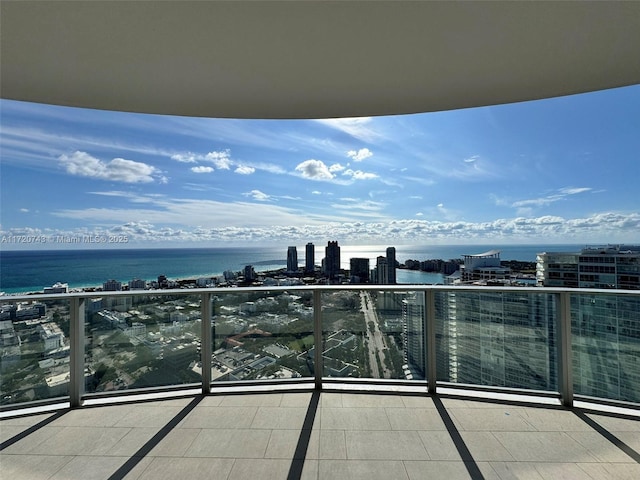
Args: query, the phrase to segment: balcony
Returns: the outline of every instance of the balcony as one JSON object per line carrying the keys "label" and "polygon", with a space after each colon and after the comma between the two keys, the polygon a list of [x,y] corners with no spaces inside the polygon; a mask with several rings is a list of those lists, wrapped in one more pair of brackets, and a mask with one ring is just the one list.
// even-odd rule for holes
{"label": "balcony", "polygon": [[612,290],[374,285],[370,286],[166,290],[13,296],[1,298],[3,319],[1,442],[3,476],[14,478],[171,478],[204,474],[218,478],[561,478],[638,478],[640,471],[640,292]]}

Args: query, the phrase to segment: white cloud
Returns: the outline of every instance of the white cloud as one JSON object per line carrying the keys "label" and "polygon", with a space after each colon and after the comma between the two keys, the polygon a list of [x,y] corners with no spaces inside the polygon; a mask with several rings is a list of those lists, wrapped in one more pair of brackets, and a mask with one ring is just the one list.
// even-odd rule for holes
{"label": "white cloud", "polygon": [[[209,200],[177,199],[162,199],[144,208],[105,208],[65,209],[52,213],[57,217],[89,221],[94,225],[122,224],[132,222],[139,222],[142,217],[148,222],[163,227],[157,227],[156,231],[159,235],[164,227],[178,228],[186,232],[190,232],[197,228],[218,228],[222,225],[245,231],[255,228],[263,228],[288,227],[292,225],[309,225],[318,224],[319,220],[310,215],[302,215],[290,209],[263,202],[258,203],[254,201],[228,203]],[[330,221],[329,218],[320,217],[326,221]]]}
{"label": "white cloud", "polygon": [[231,153],[229,149],[227,149],[220,151],[212,151],[204,155],[199,153],[188,152],[184,152],[173,154],[170,158],[179,162],[184,163],[212,162],[218,169],[225,170],[229,170],[234,163],[231,157]]}
{"label": "white cloud", "polygon": [[322,192],[315,190],[311,192],[314,195],[321,195],[322,193]]}
{"label": "white cloud", "polygon": [[303,162],[296,166],[295,170],[300,172],[301,176],[308,179],[317,180],[332,180],[334,176],[326,165],[320,160],[310,159]]}
{"label": "white cloud", "polygon": [[20,208],[19,211],[23,213],[28,213],[29,211],[29,209],[25,208]]}
{"label": "white cloud", "polygon": [[[159,171],[154,167],[141,162],[137,162],[120,158],[115,158],[108,162],[105,162],[96,158],[85,152],[77,151],[70,155],[63,154],[59,158],[59,160],[69,174],[85,177],[128,183],[148,183],[154,181],[154,177],[158,177]],[[159,177],[160,182],[166,181],[166,177]]]}
{"label": "white cloud", "polygon": [[352,118],[324,119],[315,120],[318,122],[343,132],[362,141],[370,141],[380,137],[380,134],[372,129],[369,125],[372,121],[372,117],[354,117]]}
{"label": "white cloud", "polygon": [[439,203],[437,206],[438,208],[442,208],[444,207],[443,203]]}
{"label": "white cloud", "polygon": [[355,161],[358,162],[370,157],[374,155],[373,154],[368,148],[363,148],[357,151],[355,150],[351,150],[347,152],[347,156],[351,158]]}
{"label": "white cloud", "polygon": [[139,195],[131,192],[117,191],[93,191],[91,192],[87,192],[95,195],[115,197],[125,198],[134,203],[151,203],[164,196],[160,195]]}
{"label": "white cloud", "polygon": [[253,198],[254,200],[261,201],[267,201],[272,197],[269,195],[264,193],[259,190],[254,190],[245,193],[242,195],[247,196]]}
{"label": "white cloud", "polygon": [[[63,210],[55,214],[62,217],[88,220],[105,225],[91,229],[46,229],[27,227],[0,230],[0,235],[52,235],[103,234],[110,232],[127,232],[131,242],[213,242],[222,243],[239,241],[256,242],[289,242],[298,240],[304,242],[311,238],[335,238],[343,242],[384,242],[390,241],[410,243],[424,241],[425,236],[435,243],[455,244],[523,242],[560,243],[595,243],[635,243],[640,229],[640,213],[603,212],[582,218],[566,218],[554,216],[531,218],[515,217],[484,222],[442,221],[431,221],[420,218],[388,221],[381,220],[378,213],[366,210],[375,206],[367,205],[349,221],[312,219],[307,215],[297,215],[284,208],[266,203],[225,203],[209,201],[177,200],[156,205],[159,209],[108,209]],[[362,221],[368,216],[377,218],[368,222]],[[210,215],[211,211],[220,212],[215,216]],[[138,218],[146,218],[143,223]]]}
{"label": "white cloud", "polygon": [[197,167],[192,167],[191,170],[192,171],[195,173],[210,173],[214,171],[214,169],[213,167],[205,166],[195,166]]}
{"label": "white cloud", "polygon": [[255,172],[255,168],[248,166],[244,165],[240,165],[242,166],[238,166],[235,170],[235,173],[245,175],[249,175],[254,173]]}
{"label": "white cloud", "polygon": [[195,163],[199,160],[199,156],[195,154],[190,152],[185,152],[187,153],[180,153],[172,155],[170,158],[179,162],[186,163]]}
{"label": "white cloud", "polygon": [[230,157],[230,151],[231,150],[227,149],[223,151],[213,151],[208,153],[205,157],[206,160],[213,162],[218,169],[229,170],[233,163]]}
{"label": "white cloud", "polygon": [[593,189],[589,187],[582,187],[574,188],[570,187],[566,187],[559,190],[562,193],[567,195],[571,195],[585,192],[590,191]]}
{"label": "white cloud", "polygon": [[473,156],[466,158],[463,161],[466,163],[472,163],[476,162],[479,158],[479,156],[477,155],[473,155]]}
{"label": "white cloud", "polygon": [[358,199],[354,198],[340,198],[341,203],[332,205],[332,208],[337,209],[356,210],[360,210],[370,212],[378,212],[382,210],[386,204],[381,202],[369,201],[362,201]]}
{"label": "white cloud", "polygon": [[378,175],[373,173],[365,172],[364,172],[360,170],[355,170],[349,169],[344,171],[342,175],[350,176],[352,178],[356,180],[368,180],[378,178]]}
{"label": "white cloud", "polygon": [[[527,210],[522,210],[530,213],[532,207],[542,207],[564,199],[568,196],[586,192],[593,190],[589,187],[579,187],[577,188],[569,187],[558,189],[558,193],[551,194],[544,197],[517,201],[512,203],[511,206],[515,208],[525,209]],[[495,202],[498,202],[497,197]]]}
{"label": "white cloud", "polygon": [[333,173],[334,172],[336,172],[343,171],[346,167],[338,163],[334,164],[333,164],[329,167],[329,171]]}

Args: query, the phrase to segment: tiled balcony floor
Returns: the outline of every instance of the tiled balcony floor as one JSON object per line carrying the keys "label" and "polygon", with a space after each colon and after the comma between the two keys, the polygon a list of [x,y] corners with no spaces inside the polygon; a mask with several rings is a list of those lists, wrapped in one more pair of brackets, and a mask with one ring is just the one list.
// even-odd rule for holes
{"label": "tiled balcony floor", "polygon": [[348,393],[318,393],[306,392],[202,396],[158,401],[94,407],[5,419],[0,422],[0,478],[13,480],[62,479],[188,479],[199,478],[230,479],[447,479],[485,478],[490,479],[640,479],[640,419],[567,410],[559,407],[528,406],[442,397]]}

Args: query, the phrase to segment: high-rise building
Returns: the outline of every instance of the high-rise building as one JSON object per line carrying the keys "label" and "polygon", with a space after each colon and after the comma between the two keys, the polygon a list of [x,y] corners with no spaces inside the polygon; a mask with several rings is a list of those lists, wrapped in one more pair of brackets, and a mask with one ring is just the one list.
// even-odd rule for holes
{"label": "high-rise building", "polygon": [[395,247],[388,247],[386,250],[387,266],[388,270],[386,283],[391,284],[396,284],[396,251]]}
{"label": "high-rise building", "polygon": [[146,281],[138,278],[134,278],[136,279],[133,279],[128,282],[129,290],[144,290],[146,287]]}
{"label": "high-rise building", "polygon": [[387,257],[382,256],[378,256],[376,260],[376,267],[374,273],[374,280],[376,284],[386,284],[388,280],[389,276],[388,271],[389,270],[387,261]]}
{"label": "high-rise building", "polygon": [[350,273],[351,283],[368,283],[369,277],[369,258],[350,258]]}
{"label": "high-rise building", "polygon": [[245,282],[250,282],[255,280],[256,276],[255,271],[252,265],[246,265],[244,268],[244,278]]}
{"label": "high-rise building", "polygon": [[169,282],[166,276],[164,275],[159,275],[157,278],[158,287],[162,289],[164,288],[168,288],[169,286]]}
{"label": "high-rise building", "polygon": [[315,248],[313,243],[310,242],[306,244],[305,251],[305,273],[313,273],[315,270]]}
{"label": "high-rise building", "polygon": [[121,291],[122,289],[122,283],[119,281],[112,279],[103,283],[103,291]]}
{"label": "high-rise building", "polygon": [[329,241],[327,246],[325,249],[325,260],[324,264],[325,274],[331,279],[335,278],[340,271],[340,267],[341,263],[340,258],[340,248],[337,241]]}
{"label": "high-rise building", "polygon": [[435,300],[437,345],[438,380],[452,382],[553,391],[557,388],[556,351],[556,302],[553,296],[536,292],[532,287],[531,293],[513,292],[473,292],[469,291],[437,292]]}
{"label": "high-rise building", "polygon": [[460,266],[461,278],[462,282],[472,282],[496,280],[508,280],[510,277],[510,269],[506,267],[501,267],[500,255],[500,251],[496,250],[492,250],[484,253],[468,255],[463,255],[464,264]]}
{"label": "high-rise building", "polygon": [[412,379],[424,379],[426,374],[425,331],[424,306],[424,295],[420,293],[416,293],[402,300],[403,337],[404,345],[404,360],[411,374]]}
{"label": "high-rise building", "polygon": [[[454,382],[552,391],[557,388],[555,330],[556,306],[555,299],[548,295],[536,293],[534,288],[531,293],[513,292],[477,292],[464,291],[437,292],[435,299],[437,336],[443,341],[438,342],[436,351],[439,380]],[[461,267],[462,282],[502,282],[510,278],[510,269],[501,266],[499,251],[495,250],[480,254],[463,256],[464,263]]]}
{"label": "high-rise building", "polygon": [[298,265],[297,250],[296,246],[289,246],[287,252],[287,272],[294,273],[298,271]]}
{"label": "high-rise building", "polygon": [[578,252],[548,252],[537,254],[537,281],[539,286],[558,287],[598,288],[640,289],[640,246],[609,245],[601,247],[587,247]]}

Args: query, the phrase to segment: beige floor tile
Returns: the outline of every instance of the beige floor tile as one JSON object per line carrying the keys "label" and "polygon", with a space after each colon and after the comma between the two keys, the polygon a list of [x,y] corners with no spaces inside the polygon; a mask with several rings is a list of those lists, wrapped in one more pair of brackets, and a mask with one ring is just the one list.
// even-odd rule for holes
{"label": "beige floor tile", "polygon": [[462,431],[532,431],[536,429],[520,416],[518,411],[508,407],[496,409],[465,409],[457,408],[448,410],[449,414],[452,418],[456,427]]}
{"label": "beige floor tile", "polygon": [[394,395],[357,394],[351,393],[345,393],[342,398],[343,406],[348,408],[349,407],[363,408],[372,407],[389,407],[404,408],[405,405],[401,397]]}
{"label": "beige floor tile", "polygon": [[276,393],[259,393],[261,394],[237,395],[225,395],[220,405],[225,406],[280,406],[284,394]]}
{"label": "beige floor tile", "polygon": [[269,439],[271,434],[271,430],[245,429],[202,429],[184,455],[187,457],[211,457],[234,458],[263,458],[265,454]]}
{"label": "beige floor tile", "polygon": [[598,460],[589,453],[588,449],[563,432],[493,432],[494,435],[517,461],[534,462],[594,462]]}
{"label": "beige floor tile", "polygon": [[417,432],[413,431],[345,431],[345,437],[348,459],[369,460],[428,460],[429,456],[421,441]]}
{"label": "beige floor tile", "polygon": [[418,433],[430,459],[440,461],[461,461],[461,458],[455,445],[450,435],[447,431],[419,431]]}
{"label": "beige floor tile", "polygon": [[592,430],[592,428],[571,411],[560,409],[528,408],[518,411],[519,415],[536,430],[541,431],[587,432]]}
{"label": "beige floor tile", "polygon": [[318,459],[346,459],[347,457],[346,441],[345,436],[345,431],[341,430],[319,430],[319,444]]}
{"label": "beige floor tile", "polygon": [[130,458],[126,457],[92,456],[76,456],[50,477],[50,480],[106,480],[122,466]]}
{"label": "beige floor tile", "polygon": [[498,476],[500,480],[544,480],[540,473],[536,469],[534,463],[526,462],[490,462],[490,465]]}
{"label": "beige floor tile", "polygon": [[133,407],[119,420],[113,425],[117,427],[164,427],[177,417],[183,411],[183,407],[175,406],[149,406],[142,404]]}
{"label": "beige floor tile", "polygon": [[424,395],[402,395],[400,396],[406,408],[435,408],[435,405],[433,401],[432,397]]}
{"label": "beige floor tile", "polygon": [[640,464],[633,462],[629,463],[579,463],[578,465],[586,474],[595,479],[600,480],[636,480],[640,478]]}
{"label": "beige floor tile", "polygon": [[286,479],[292,464],[291,460],[275,459],[236,459],[227,480],[267,479],[274,479],[272,480]]}
{"label": "beige floor tile", "polygon": [[405,461],[404,463],[408,476],[410,480],[428,480],[435,479],[458,480],[470,480],[472,478],[463,462],[441,461]]}
{"label": "beige floor tile", "polygon": [[[267,458],[286,458],[290,459],[297,458],[303,458],[318,459],[319,442],[318,439],[319,435],[319,431],[302,430],[272,430],[264,457]],[[297,451],[300,444],[300,452]]]}
{"label": "beige floor tile", "polygon": [[152,457],[159,456],[175,456],[179,457],[184,456],[189,448],[198,436],[201,430],[199,429],[183,429],[178,428],[174,429],[161,439],[153,448],[148,455]]}
{"label": "beige floor tile", "polygon": [[165,480],[206,478],[207,479],[226,479],[230,472],[234,463],[234,459],[210,458],[153,458],[138,478],[138,480]]}
{"label": "beige floor tile", "polygon": [[179,425],[180,428],[220,428],[224,429],[233,428],[249,428],[258,410],[258,407],[252,406],[242,406],[234,407],[230,406],[202,407],[198,406],[189,413]]}
{"label": "beige floor tile", "polygon": [[580,444],[586,448],[592,456],[596,458],[600,462],[628,462],[632,460],[626,453],[598,432],[594,431],[586,432],[567,432],[567,434]]}
{"label": "beige floor tile", "polygon": [[116,445],[130,432],[131,428],[104,427],[100,428],[90,427],[63,427],[55,435],[31,449],[30,454],[53,455],[106,455],[108,451]]}
{"label": "beige floor tile", "polygon": [[384,408],[327,408],[323,407],[320,412],[320,425],[321,429],[336,430],[391,430],[391,426],[388,419]]}
{"label": "beige floor tile", "polygon": [[18,455],[6,454],[3,452],[0,456],[0,478],[11,480],[44,480],[50,478],[51,475],[63,467],[74,458],[70,456],[34,455],[28,455],[22,454]]}
{"label": "beige floor tile", "polygon": [[516,460],[495,436],[492,432],[460,432],[462,438],[471,455],[475,461],[505,461],[507,462]]}
{"label": "beige floor tile", "polygon": [[16,442],[4,449],[2,453],[29,453],[36,449],[40,444],[48,442],[50,438],[54,437],[57,434],[65,429],[66,427],[45,426],[34,431],[23,437]]}
{"label": "beige floor tile", "polygon": [[544,462],[536,462],[535,465],[536,470],[544,480],[575,480],[588,478],[587,473],[575,463],[557,462],[558,463],[552,462],[548,463]]}
{"label": "beige floor tile", "polygon": [[259,407],[249,428],[258,429],[294,429],[298,430],[302,429],[308,410],[307,408],[297,407]]}
{"label": "beige floor tile", "polygon": [[138,452],[143,447],[149,443],[160,430],[157,428],[135,428],[129,429],[129,432],[116,443],[110,449],[106,451],[105,455],[120,456],[129,456]]}
{"label": "beige floor tile", "polygon": [[334,480],[338,479],[359,480],[409,480],[405,467],[402,461],[390,461],[386,460],[382,461],[363,460],[318,460],[318,480]]}
{"label": "beige floor tile", "polygon": [[435,408],[386,408],[385,410],[390,423],[393,430],[446,430],[446,427],[441,417]]}
{"label": "beige floor tile", "polygon": [[283,394],[281,402],[279,406],[284,407],[303,407],[308,408],[312,399],[312,392],[302,392],[298,393],[291,393]]}
{"label": "beige floor tile", "polygon": [[614,416],[596,414],[588,413],[587,416],[609,431],[616,432],[628,431],[633,432],[640,432],[640,417],[636,419],[631,419]]}

